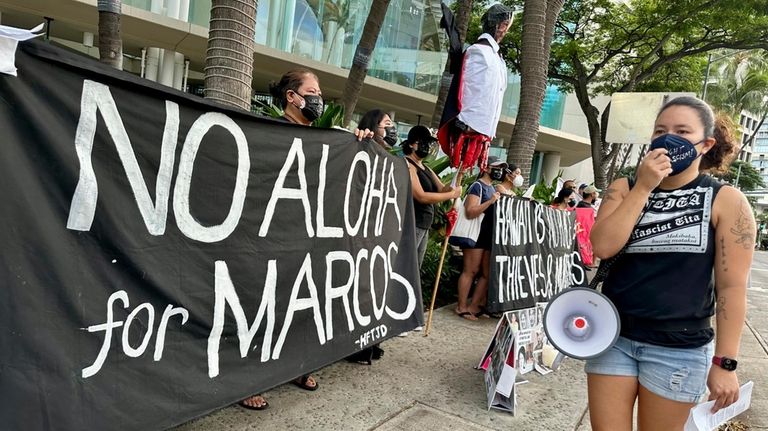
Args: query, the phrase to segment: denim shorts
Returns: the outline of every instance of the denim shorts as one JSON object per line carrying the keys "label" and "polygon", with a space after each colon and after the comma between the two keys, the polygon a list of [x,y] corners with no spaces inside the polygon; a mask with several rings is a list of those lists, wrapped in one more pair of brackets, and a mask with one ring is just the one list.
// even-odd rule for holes
{"label": "denim shorts", "polygon": [[586,361],[585,370],[588,374],[637,377],[640,384],[654,394],[669,400],[688,403],[697,403],[704,400],[707,392],[706,383],[712,356],[714,352],[713,342],[697,348],[678,348],[659,346],[619,337],[615,345],[600,356]]}

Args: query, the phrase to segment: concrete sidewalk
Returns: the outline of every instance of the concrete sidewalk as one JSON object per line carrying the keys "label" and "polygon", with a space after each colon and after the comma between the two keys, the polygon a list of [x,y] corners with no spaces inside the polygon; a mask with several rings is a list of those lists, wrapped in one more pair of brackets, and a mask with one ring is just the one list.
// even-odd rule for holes
{"label": "concrete sidewalk", "polygon": [[[451,306],[436,310],[431,335],[425,338],[422,333],[412,333],[406,338],[397,337],[384,343],[385,356],[371,366],[353,364],[342,361],[315,373],[321,385],[317,392],[303,391],[292,385],[284,385],[264,394],[270,402],[270,409],[258,412],[232,406],[178,427],[177,431],[220,430],[440,430],[590,430],[587,408],[586,380],[582,362],[570,359],[566,360],[557,372],[542,377],[534,371],[525,375],[529,383],[518,386],[518,406],[516,416],[493,410],[487,412],[483,373],[474,369],[494,330],[496,321],[491,319],[472,322],[456,317]],[[739,418],[755,429],[768,429],[768,379],[765,372],[768,368],[768,348],[760,334],[768,330],[768,318],[763,311],[768,304],[768,292],[757,294],[750,293],[750,323],[744,332],[739,368],[741,381],[755,380],[752,409]]]}

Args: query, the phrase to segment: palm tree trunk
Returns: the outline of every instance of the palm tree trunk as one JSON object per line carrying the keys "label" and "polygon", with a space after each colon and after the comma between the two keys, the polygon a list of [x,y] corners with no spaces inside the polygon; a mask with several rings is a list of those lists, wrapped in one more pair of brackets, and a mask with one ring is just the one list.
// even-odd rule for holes
{"label": "palm tree trunk", "polygon": [[118,69],[122,70],[122,44],[120,27],[121,19],[121,0],[98,0],[97,6],[99,17],[98,25],[99,41],[99,51],[100,61]]}
{"label": "palm tree trunk", "polygon": [[371,6],[361,37],[360,41],[356,49],[351,69],[350,70],[343,94],[344,116],[343,124],[348,125],[351,120],[355,108],[367,73],[369,64],[390,2],[390,0],[373,0]]}
{"label": "palm tree trunk", "polygon": [[[433,128],[438,128],[451,84],[453,76],[450,72],[451,64],[450,55],[442,74],[441,82],[437,100],[434,109],[430,126]],[[472,0],[460,0],[455,19],[456,26],[459,32],[463,44],[465,40],[472,8]]]}
{"label": "palm tree trunk", "polygon": [[517,165],[525,178],[530,179],[531,165],[539,131],[541,110],[546,89],[546,85],[551,42],[553,37],[555,24],[563,6],[565,0],[526,0],[524,4],[521,55],[521,89],[520,102],[511,140],[508,161]]}
{"label": "palm tree trunk", "polygon": [[256,22],[257,0],[212,0],[207,54],[205,68],[205,97],[220,103],[241,108],[247,110],[251,110],[251,95],[255,28]]}

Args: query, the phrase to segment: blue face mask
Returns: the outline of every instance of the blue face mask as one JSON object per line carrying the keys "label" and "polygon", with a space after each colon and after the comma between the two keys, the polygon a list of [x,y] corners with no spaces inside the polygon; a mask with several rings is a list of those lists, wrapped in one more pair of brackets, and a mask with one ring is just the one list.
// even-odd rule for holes
{"label": "blue face mask", "polygon": [[672,170],[671,176],[677,175],[687,169],[701,155],[697,153],[696,146],[702,143],[703,140],[694,144],[680,136],[672,134],[665,134],[653,139],[649,149],[652,150],[662,148],[666,149],[671,160]]}

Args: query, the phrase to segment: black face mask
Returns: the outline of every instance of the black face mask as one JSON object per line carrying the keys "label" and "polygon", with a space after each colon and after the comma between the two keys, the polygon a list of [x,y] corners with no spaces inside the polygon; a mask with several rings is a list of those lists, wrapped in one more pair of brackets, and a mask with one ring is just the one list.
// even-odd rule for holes
{"label": "black face mask", "polygon": [[398,138],[398,132],[396,126],[388,126],[384,128],[386,135],[382,138],[388,145],[392,146],[396,145]]}
{"label": "black face mask", "polygon": [[490,172],[490,176],[493,181],[500,181],[504,179],[505,174],[505,170],[502,168],[492,168]]}
{"label": "black face mask", "polygon": [[568,206],[571,207],[575,207],[576,205],[576,201],[572,199],[568,201]]}
{"label": "black face mask", "polygon": [[415,148],[415,153],[419,158],[423,159],[429,156],[432,152],[433,146],[432,147],[432,142],[418,142],[416,150]]}
{"label": "black face mask", "polygon": [[304,100],[304,105],[301,109],[301,113],[306,119],[310,121],[314,121],[322,115],[324,111],[324,102],[321,96],[306,94],[308,95],[300,95]]}

